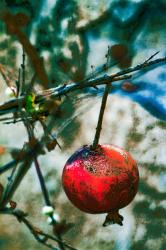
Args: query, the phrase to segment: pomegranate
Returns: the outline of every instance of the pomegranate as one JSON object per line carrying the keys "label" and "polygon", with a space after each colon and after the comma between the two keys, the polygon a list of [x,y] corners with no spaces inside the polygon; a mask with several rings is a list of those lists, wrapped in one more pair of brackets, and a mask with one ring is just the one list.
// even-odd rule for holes
{"label": "pomegranate", "polygon": [[64,167],[62,177],[62,183],[66,194],[69,199],[76,207],[85,212],[94,214],[103,213],[108,213],[103,226],[106,226],[112,223],[122,224],[123,217],[118,212],[118,210],[128,205],[133,199],[137,192],[139,176],[137,165],[129,153],[117,146],[113,145],[99,145],[94,149],[90,146],[86,145],[79,149],[69,158]]}

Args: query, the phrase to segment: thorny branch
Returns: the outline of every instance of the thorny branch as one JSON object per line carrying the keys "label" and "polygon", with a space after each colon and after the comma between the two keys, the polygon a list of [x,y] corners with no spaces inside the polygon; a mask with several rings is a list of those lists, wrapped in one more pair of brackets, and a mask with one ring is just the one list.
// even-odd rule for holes
{"label": "thorny branch", "polygon": [[[43,91],[36,94],[36,104],[38,104],[43,103],[46,99],[50,97],[53,98],[58,98],[67,94],[74,91],[83,89],[85,88],[108,84],[111,82],[120,81],[122,80],[131,78],[132,76],[128,74],[141,70],[145,69],[153,65],[156,65],[163,62],[164,64],[166,61],[166,57],[162,57],[164,58],[158,58],[158,59],[146,62],[145,60],[145,62],[134,67],[129,68],[110,75],[106,75],[90,80],[85,81],[80,83],[73,83],[66,85],[60,86],[46,90]],[[22,107],[25,107],[25,96],[23,96],[5,103],[0,106],[0,115],[17,112],[19,108],[19,104],[21,103]]]}
{"label": "thorny branch", "polygon": [[27,214],[20,210],[16,209],[15,209],[3,208],[5,209],[1,209],[0,212],[2,214],[6,214],[15,216],[18,220],[19,222],[23,222],[25,224],[32,234],[37,241],[51,249],[55,250],[59,250],[59,248],[56,248],[51,244],[46,241],[50,240],[54,241],[60,244],[63,244],[67,248],[71,250],[76,250],[78,249],[74,248],[63,241],[58,239],[57,237],[50,235],[44,232],[40,229],[36,227],[26,218],[27,216]]}

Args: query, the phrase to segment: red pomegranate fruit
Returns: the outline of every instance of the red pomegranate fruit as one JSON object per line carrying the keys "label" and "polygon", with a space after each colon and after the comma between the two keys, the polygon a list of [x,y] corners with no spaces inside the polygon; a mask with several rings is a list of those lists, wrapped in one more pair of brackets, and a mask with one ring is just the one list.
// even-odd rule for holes
{"label": "red pomegranate fruit", "polygon": [[99,145],[94,149],[90,146],[86,145],[79,149],[69,158],[64,167],[62,177],[62,183],[66,194],[69,199],[76,207],[85,212],[94,214],[103,213],[108,213],[103,226],[106,226],[112,223],[122,224],[123,217],[118,212],[118,210],[128,205],[133,199],[137,192],[139,176],[137,165],[129,153],[117,146],[113,145]]}

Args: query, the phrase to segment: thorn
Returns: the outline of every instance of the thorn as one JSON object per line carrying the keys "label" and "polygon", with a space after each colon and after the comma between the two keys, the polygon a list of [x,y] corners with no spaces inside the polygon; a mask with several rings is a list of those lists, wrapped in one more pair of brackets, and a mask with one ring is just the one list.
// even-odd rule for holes
{"label": "thorn", "polygon": [[65,93],[64,95],[67,99],[71,100],[71,98]]}
{"label": "thorn", "polygon": [[96,78],[95,77],[94,68],[96,67],[93,65],[89,66],[91,67],[92,73],[92,79]]}
{"label": "thorn", "polygon": [[146,60],[145,60],[144,64],[146,64],[148,62],[160,52],[161,51],[158,51],[156,52]]}

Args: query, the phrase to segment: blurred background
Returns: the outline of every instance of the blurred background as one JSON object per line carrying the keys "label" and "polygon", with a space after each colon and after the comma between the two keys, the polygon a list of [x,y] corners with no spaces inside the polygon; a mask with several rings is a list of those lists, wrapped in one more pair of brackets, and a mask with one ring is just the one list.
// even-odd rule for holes
{"label": "blurred background", "polygon": [[[83,213],[74,207],[68,200],[61,186],[61,175],[65,162],[76,149],[85,144],[91,144],[94,137],[102,95],[103,87],[96,90],[91,88],[74,93],[62,99],[60,112],[49,121],[52,131],[57,134],[62,150],[57,147],[51,152],[39,157],[46,183],[56,210],[60,217],[73,225],[69,231],[64,234],[63,238],[73,246],[82,250],[135,250],[139,249],[156,250],[164,250],[166,245],[165,229],[166,195],[166,175],[165,171],[166,153],[166,84],[166,67],[164,63],[134,74],[132,80],[114,83],[108,99],[103,124],[100,143],[107,144],[112,143],[122,147],[129,151],[138,163],[140,176],[140,181],[138,193],[132,203],[119,212],[124,216],[124,227],[116,225],[103,228],[102,224],[106,215],[92,215]],[[90,1],[72,0],[18,0],[10,1],[0,1],[0,14],[7,9],[14,14],[22,13],[24,17],[28,16],[28,23],[21,29],[37,50],[39,55],[43,57],[49,81],[47,88],[79,81],[86,79],[87,75],[93,77],[118,71],[143,62],[155,53],[159,51],[158,57],[166,56],[165,48],[166,44],[165,24],[166,20],[166,0],[160,0],[120,0],[94,0]],[[41,213],[44,202],[33,164],[13,198],[17,203],[18,207],[29,213],[29,220],[46,231],[51,232],[51,228],[47,223],[47,219]],[[47,249],[36,241],[25,226],[17,222],[15,218],[5,215],[0,215],[0,250]],[[5,73],[14,85],[18,75],[18,71],[22,58],[22,48],[16,36],[12,36],[8,33],[4,22],[0,20],[0,63],[5,69]],[[22,124],[6,124],[0,123],[0,166],[11,160],[11,153],[13,149],[20,149],[27,140],[26,132]],[[2,76],[0,76],[0,103],[10,99],[6,92],[7,86]],[[30,59],[26,57],[26,84],[28,85],[34,72]],[[106,72],[101,72],[101,68],[107,61],[108,45],[109,47],[109,64],[113,66]],[[0,183],[5,184],[11,171],[0,177]],[[40,137],[42,130],[39,124],[36,124],[36,134]],[[42,88],[37,80],[35,87]]]}

